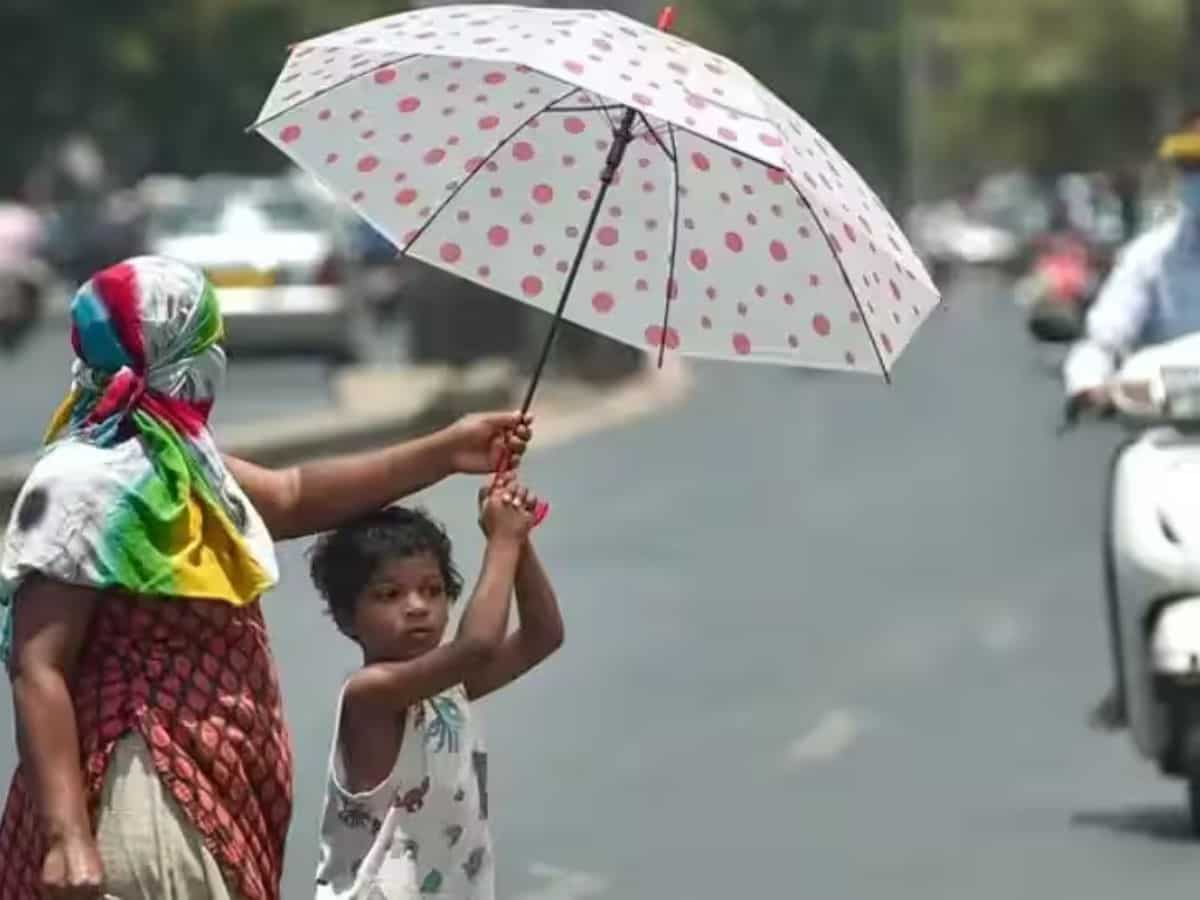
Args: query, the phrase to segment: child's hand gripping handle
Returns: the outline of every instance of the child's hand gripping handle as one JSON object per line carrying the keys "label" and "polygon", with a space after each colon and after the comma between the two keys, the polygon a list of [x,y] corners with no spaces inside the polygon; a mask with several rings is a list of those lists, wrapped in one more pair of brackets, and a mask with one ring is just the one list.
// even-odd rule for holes
{"label": "child's hand gripping handle", "polygon": [[[506,447],[502,452],[490,487],[495,488],[500,477],[509,471],[512,460],[512,453]],[[550,509],[549,503],[544,500],[539,500],[534,509],[534,520],[533,527],[537,527],[548,517]]]}

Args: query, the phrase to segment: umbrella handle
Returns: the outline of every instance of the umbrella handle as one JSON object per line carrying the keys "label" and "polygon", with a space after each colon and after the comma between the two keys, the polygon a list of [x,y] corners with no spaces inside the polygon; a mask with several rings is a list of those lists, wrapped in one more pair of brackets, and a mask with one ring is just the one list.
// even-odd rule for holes
{"label": "umbrella handle", "polygon": [[[512,459],[511,452],[505,448],[502,453],[492,480],[491,488],[494,489],[500,476],[508,471]],[[547,501],[539,500],[534,509],[533,514],[534,518],[533,527],[537,527],[549,516],[550,506]]]}

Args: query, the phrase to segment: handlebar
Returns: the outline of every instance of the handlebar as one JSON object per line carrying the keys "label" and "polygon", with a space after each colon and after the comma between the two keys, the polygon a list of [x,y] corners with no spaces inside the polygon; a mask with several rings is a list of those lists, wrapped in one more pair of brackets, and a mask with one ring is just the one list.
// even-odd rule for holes
{"label": "handlebar", "polygon": [[1061,437],[1078,426],[1086,413],[1092,411],[1096,413],[1096,418],[1102,420],[1111,420],[1115,415],[1115,411],[1111,406],[1096,410],[1086,399],[1084,395],[1076,395],[1066,399],[1064,404],[1062,418],[1056,430],[1056,436]]}
{"label": "handlebar", "polygon": [[1196,391],[1200,385],[1190,385],[1179,381],[1179,375],[1167,368],[1160,372],[1157,379],[1114,378],[1102,387],[1104,403],[1098,406],[1084,393],[1069,397],[1064,404],[1063,417],[1058,430],[1059,437],[1076,427],[1087,412],[1095,412],[1098,419],[1107,420],[1118,418],[1130,426],[1144,428],[1160,425],[1186,426],[1192,429],[1200,427],[1200,394]]}

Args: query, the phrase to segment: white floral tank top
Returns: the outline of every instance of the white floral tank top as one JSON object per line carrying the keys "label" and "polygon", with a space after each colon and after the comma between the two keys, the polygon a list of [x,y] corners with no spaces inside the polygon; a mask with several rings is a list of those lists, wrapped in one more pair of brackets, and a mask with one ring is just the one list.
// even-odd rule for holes
{"label": "white floral tank top", "polygon": [[343,788],[346,781],[339,740],[342,698],[338,704],[320,835],[320,853],[316,879],[316,900],[416,900],[432,896],[446,900],[494,900],[494,871],[488,822],[487,755],[474,726],[465,690],[460,686],[411,707],[407,713],[402,743],[393,770],[386,780],[368,792],[353,795]]}

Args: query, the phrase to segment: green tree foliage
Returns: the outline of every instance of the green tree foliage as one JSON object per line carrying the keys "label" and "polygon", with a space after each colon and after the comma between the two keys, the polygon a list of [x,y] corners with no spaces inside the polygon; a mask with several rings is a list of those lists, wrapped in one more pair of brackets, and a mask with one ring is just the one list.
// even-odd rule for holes
{"label": "green tree foliage", "polygon": [[16,189],[29,169],[65,134],[79,132],[93,135],[121,173],[130,177],[148,170],[185,172],[278,168],[279,158],[256,137],[243,132],[258,112],[285,59],[288,45],[323,31],[406,8],[403,0],[173,0],[7,0],[0,11],[0,56],[5,87],[0,93],[0,114],[5,140],[0,143],[0,193]]}
{"label": "green tree foliage", "polygon": [[[743,63],[830,138],[887,198],[896,199],[915,151],[945,182],[1015,164],[1041,170],[1093,168],[1147,155],[1159,133],[1165,101],[1184,80],[1185,58],[1200,59],[1200,45],[1185,53],[1185,42],[1200,42],[1200,19],[1200,0],[678,0],[681,32]],[[0,6],[0,123],[0,194],[11,192],[64,134],[83,131],[96,137],[120,174],[130,178],[150,170],[184,172],[278,168],[279,156],[244,129],[253,120],[285,58],[287,45],[311,35],[404,8],[404,0],[8,0]]]}
{"label": "green tree foliage", "polygon": [[885,196],[898,185],[898,160],[903,160],[905,141],[903,112],[898,92],[901,81],[901,0],[691,0],[680,4],[680,29],[686,36],[737,60],[823,133]]}
{"label": "green tree foliage", "polygon": [[980,0],[954,0],[938,4],[918,24],[953,57],[959,78],[931,103],[929,147],[943,162],[973,158],[987,166],[1020,165],[1047,171],[1100,168],[1147,156],[1154,149],[1165,106],[1179,83],[1184,58],[1182,0],[1007,0],[1002,4]]}
{"label": "green tree foliage", "polygon": [[693,0],[681,6],[692,20],[691,35],[742,62],[829,137],[884,194],[897,194],[914,151],[935,169],[943,188],[989,170],[1016,165],[1049,172],[1104,167],[1146,157],[1154,147],[1166,104],[1184,80],[1186,9],[1199,16],[1199,0],[766,0]]}

